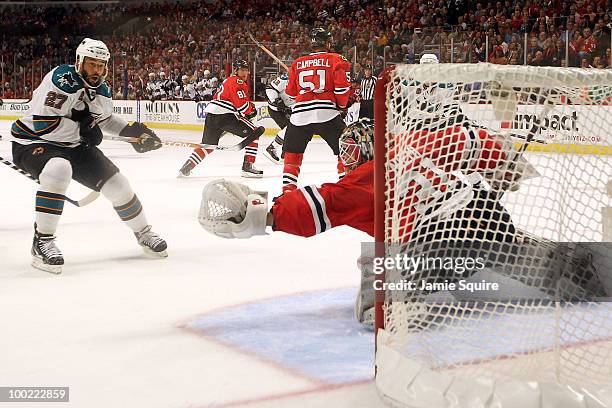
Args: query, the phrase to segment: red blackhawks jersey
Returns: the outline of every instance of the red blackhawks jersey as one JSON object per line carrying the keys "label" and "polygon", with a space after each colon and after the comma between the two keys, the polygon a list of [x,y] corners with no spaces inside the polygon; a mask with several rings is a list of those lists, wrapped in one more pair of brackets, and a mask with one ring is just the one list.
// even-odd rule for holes
{"label": "red blackhawks jersey", "polygon": [[337,183],[327,183],[318,188],[310,185],[284,194],[278,198],[272,208],[274,216],[274,230],[307,237],[321,233],[331,228],[343,225],[347,225],[365,232],[373,236],[374,221],[373,161],[369,161],[352,171]]}
{"label": "red blackhawks jersey", "polygon": [[[403,183],[407,187],[394,189],[402,192],[402,197],[392,197],[391,204],[399,211],[400,227],[399,236],[408,238],[415,222],[433,206],[432,201],[438,200],[435,208],[455,211],[463,207],[473,199],[472,187],[456,179],[451,173],[460,169],[467,173],[494,169],[503,157],[500,143],[483,129],[468,131],[459,127],[451,127],[442,131],[430,132],[424,130],[410,134],[409,157],[406,161],[405,171],[400,177],[391,175],[396,183]],[[337,183],[324,184],[319,188],[308,186],[285,194],[276,200],[272,208],[274,216],[273,230],[308,237],[338,226],[347,225],[374,236],[374,161],[369,161],[351,172]],[[394,205],[393,200],[401,200],[401,205]],[[441,206],[439,200],[447,200]]]}
{"label": "red blackhawks jersey", "polygon": [[253,104],[250,100],[250,94],[248,84],[237,76],[233,75],[224,80],[218,91],[215,94],[212,101],[208,103],[205,109],[206,113],[218,114],[235,113],[239,113],[243,115],[248,115],[255,109]]}
{"label": "red blackhawks jersey", "polygon": [[317,52],[299,58],[293,62],[289,70],[289,80],[285,91],[288,96],[295,99],[290,120],[293,125],[300,126],[315,123],[320,123],[328,121],[339,115],[338,108],[345,108],[348,102],[350,87],[350,67],[348,61],[337,53]]}

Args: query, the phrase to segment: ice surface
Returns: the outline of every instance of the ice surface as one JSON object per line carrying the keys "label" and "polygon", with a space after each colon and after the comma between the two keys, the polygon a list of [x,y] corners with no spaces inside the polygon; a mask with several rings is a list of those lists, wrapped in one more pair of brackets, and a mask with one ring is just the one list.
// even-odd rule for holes
{"label": "ice surface", "polygon": [[[0,386],[50,385],[71,387],[69,407],[156,407],[255,406],[294,407],[298,406],[375,407],[380,404],[371,380],[340,384],[320,380],[293,370],[186,328],[188,324],[215,310],[248,302],[325,289],[355,290],[360,279],[355,266],[362,241],[370,239],[366,234],[344,227],[307,239],[279,233],[247,240],[226,240],[209,235],[196,222],[201,190],[208,180],[227,176],[276,195],[280,192],[282,167],[274,165],[260,154],[256,163],[266,173],[262,180],[246,180],[239,177],[243,152],[216,152],[196,169],[191,179],[176,179],[177,172],[191,150],[171,147],[140,155],[125,143],[104,141],[101,147],[131,182],[155,231],[168,240],[168,259],[146,259],[133,236],[103,197],[83,209],[67,204],[58,230],[59,244],[67,261],[62,276],[55,276],[29,267],[36,184],[5,166],[0,167],[0,215]],[[326,144],[317,138],[307,149],[300,182],[310,184],[336,180],[334,159]],[[9,121],[0,121],[0,156],[10,157]],[[157,130],[161,137],[193,141],[200,140],[198,132]],[[75,185],[67,193],[72,198],[82,198],[88,191]],[[332,339],[325,346],[330,352],[347,349]],[[273,139],[264,137],[261,144],[265,147]],[[347,312],[342,318],[353,319]],[[19,407],[35,406],[24,403]]]}

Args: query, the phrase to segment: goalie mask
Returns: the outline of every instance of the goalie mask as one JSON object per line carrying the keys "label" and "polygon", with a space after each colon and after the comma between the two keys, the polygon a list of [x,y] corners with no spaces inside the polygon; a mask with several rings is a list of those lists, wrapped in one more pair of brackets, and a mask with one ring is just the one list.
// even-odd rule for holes
{"label": "goalie mask", "polygon": [[[89,88],[98,88],[104,81],[108,72],[108,62],[110,58],[110,54],[108,48],[102,41],[85,38],[76,49],[76,61],[75,66],[77,71]],[[101,73],[97,74],[94,67],[94,72],[87,72],[84,66],[86,58],[94,60],[97,62],[103,61],[104,67]]]}
{"label": "goalie mask", "polygon": [[364,118],[357,122],[348,126],[341,135],[339,140],[340,156],[342,162],[346,168],[351,170],[368,161],[373,160],[374,156],[373,135],[373,125],[371,120]]}

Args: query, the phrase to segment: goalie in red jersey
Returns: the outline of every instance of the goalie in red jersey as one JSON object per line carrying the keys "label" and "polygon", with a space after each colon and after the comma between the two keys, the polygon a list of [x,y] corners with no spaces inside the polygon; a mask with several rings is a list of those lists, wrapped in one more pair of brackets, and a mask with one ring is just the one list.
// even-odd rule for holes
{"label": "goalie in red jersey", "polygon": [[[254,164],[258,148],[258,139],[265,131],[265,127],[254,125],[251,121],[257,114],[254,104],[250,100],[250,91],[247,82],[250,73],[248,63],[243,60],[237,60],[234,64],[235,74],[224,80],[220,88],[205,108],[205,126],[201,144],[218,145],[220,137],[226,132],[245,138],[252,136],[257,138],[246,147],[242,168],[242,177],[259,178],[263,177],[263,172],[255,168]],[[179,177],[188,177],[191,172],[204,158],[212,153],[213,149],[196,148],[180,169]]]}
{"label": "goalie in red jersey", "polygon": [[[306,237],[312,236],[342,225],[347,225],[373,235],[374,225],[374,177],[373,154],[373,128],[368,118],[346,127],[340,138],[340,156],[348,174],[336,183],[326,183],[320,187],[308,186],[285,193],[277,199],[268,213],[266,193],[254,191],[247,186],[226,180],[214,180],[204,188],[199,217],[200,224],[211,233],[226,238],[248,238],[255,235],[265,235],[266,225],[275,230]],[[509,216],[496,200],[486,199],[485,195],[492,194],[484,189],[480,180],[485,179],[491,184],[500,182],[518,182],[527,162],[521,159],[511,171],[507,163],[515,157],[505,157],[511,148],[504,140],[479,128],[470,129],[458,126],[452,126],[441,131],[418,131],[406,136],[411,158],[397,158],[406,161],[405,173],[396,178],[406,187],[395,189],[403,193],[394,200],[402,200],[402,205],[396,206],[404,221],[402,236],[408,237],[412,228],[426,228],[420,219],[444,218],[461,210],[466,218],[474,220],[475,214],[481,217],[491,213],[498,214],[500,224],[513,229]],[[457,170],[461,170],[473,183],[463,181],[452,175]],[[499,207],[486,209],[478,207],[485,203]],[[223,203],[224,208],[217,214],[218,203]],[[500,227],[487,229],[500,231]],[[454,146],[452,153],[448,146]],[[487,218],[489,227],[492,220]],[[418,192],[427,191],[426,195]]]}

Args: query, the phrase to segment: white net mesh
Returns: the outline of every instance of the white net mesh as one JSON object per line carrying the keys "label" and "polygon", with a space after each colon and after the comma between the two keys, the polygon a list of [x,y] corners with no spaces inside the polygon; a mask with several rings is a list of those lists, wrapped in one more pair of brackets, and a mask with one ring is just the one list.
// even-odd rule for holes
{"label": "white net mesh", "polygon": [[591,407],[612,406],[612,279],[612,255],[610,223],[610,181],[612,177],[612,75],[609,71],[463,64],[396,66],[387,85],[386,100],[387,108],[385,174],[385,228],[386,256],[406,261],[386,270],[386,286],[384,310],[385,331],[379,337],[377,384],[382,394],[401,405],[420,407]]}

